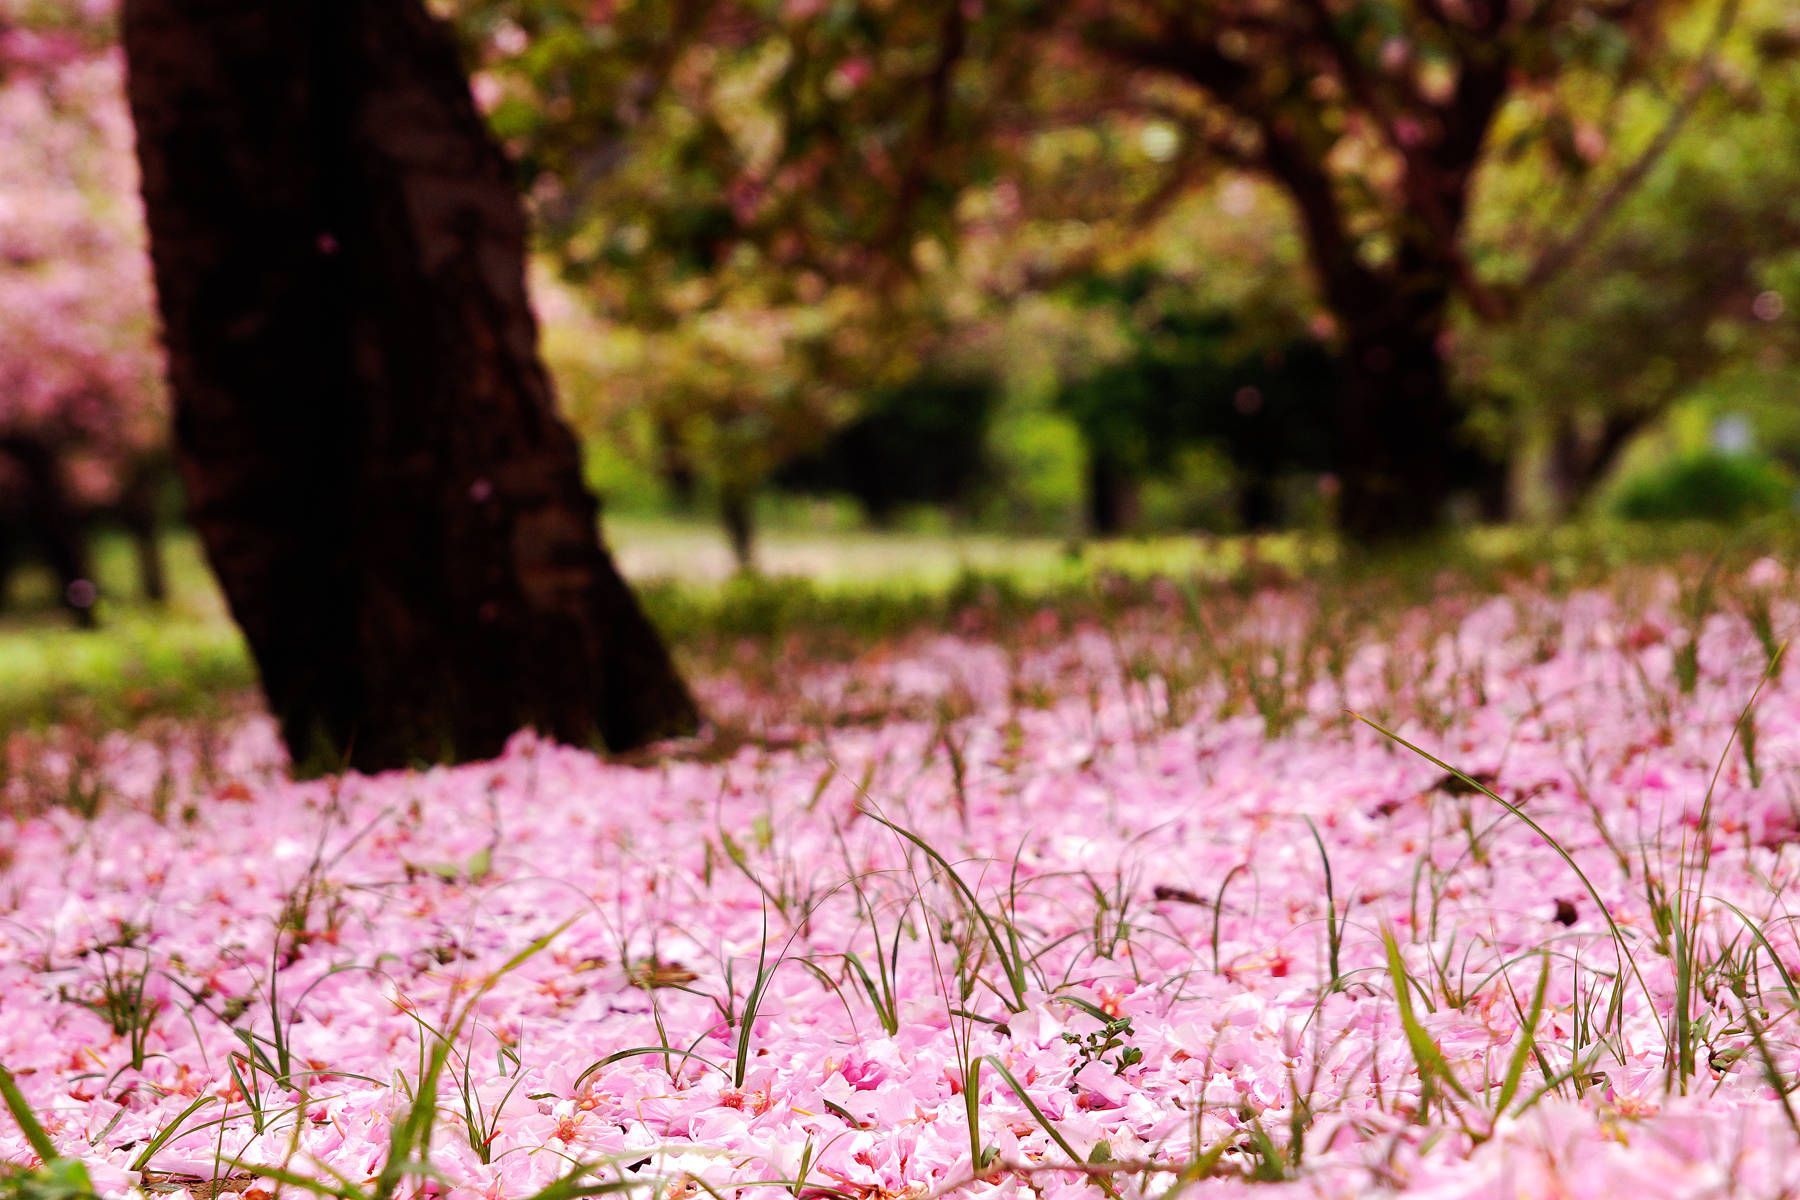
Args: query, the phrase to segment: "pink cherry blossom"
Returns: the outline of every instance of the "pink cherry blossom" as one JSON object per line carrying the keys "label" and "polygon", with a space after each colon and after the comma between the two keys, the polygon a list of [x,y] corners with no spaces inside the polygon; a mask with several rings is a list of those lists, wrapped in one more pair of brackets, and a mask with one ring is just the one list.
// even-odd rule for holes
{"label": "pink cherry blossom", "polygon": [[[924,636],[850,664],[795,668],[776,697],[727,675],[704,682],[709,706],[768,735],[718,760],[681,749],[633,767],[521,734],[497,761],[450,769],[291,783],[267,721],[243,722],[222,745],[114,736],[90,765],[52,747],[8,776],[0,890],[0,1053],[62,1153],[86,1161],[105,1195],[196,1184],[244,1162],[373,1177],[422,1058],[454,1029],[433,1144],[434,1195],[525,1197],[576,1163],[682,1195],[698,1180],[721,1194],[1103,1196],[1089,1162],[1112,1161],[1119,1196],[1159,1195],[1194,1160],[1207,1162],[1201,1196],[1776,1196],[1800,1189],[1800,1134],[1769,1080],[1794,1078],[1797,945],[1785,895],[1800,871],[1792,782],[1800,762],[1800,684],[1778,669],[1761,685],[1748,742],[1740,718],[1770,665],[1761,639],[1733,602],[1698,622],[1675,574],[1635,573],[1602,591],[1443,592],[1339,644],[1314,593],[1298,586],[1216,604],[1209,640],[1185,630],[1177,597],[1111,625],[1026,623],[1019,642]],[[108,798],[94,821],[42,803],[61,771],[99,770]],[[1473,787],[1345,712],[1362,712],[1478,781]],[[0,1161],[32,1162],[22,1135],[0,1121]],[[1683,692],[1672,647],[1692,639],[1696,677]],[[811,725],[800,714],[877,712],[888,719]],[[1404,1011],[1388,963],[1388,937],[1411,982]],[[1768,615],[1784,637],[1800,611],[1775,595]],[[196,1101],[202,1105],[141,1164],[147,1145]],[[972,1164],[969,1101],[992,1167]],[[1691,1063],[1670,1050],[1687,1028]]]}

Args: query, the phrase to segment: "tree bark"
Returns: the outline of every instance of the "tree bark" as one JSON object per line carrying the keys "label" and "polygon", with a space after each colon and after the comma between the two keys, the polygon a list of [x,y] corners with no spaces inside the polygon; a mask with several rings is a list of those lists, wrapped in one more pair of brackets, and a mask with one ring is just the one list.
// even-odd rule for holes
{"label": "tree bark", "polygon": [[1270,145],[1271,171],[1293,196],[1321,292],[1340,327],[1339,381],[1335,410],[1341,488],[1338,527],[1353,543],[1378,544],[1431,533],[1443,524],[1453,481],[1449,463],[1457,451],[1462,413],[1452,393],[1439,345],[1450,305],[1449,280],[1431,244],[1404,246],[1394,267],[1377,272],[1358,260],[1326,174],[1297,148],[1276,138]]}
{"label": "tree bark", "polygon": [[1400,240],[1391,262],[1376,268],[1363,260],[1323,156],[1331,140],[1315,134],[1309,139],[1275,121],[1264,121],[1264,168],[1292,198],[1321,294],[1340,326],[1342,341],[1337,419],[1342,490],[1338,517],[1341,531],[1354,543],[1376,544],[1429,534],[1444,525],[1454,477],[1450,464],[1461,448],[1462,406],[1456,402],[1440,347],[1454,288],[1465,269],[1458,243],[1478,152],[1505,89],[1505,58],[1488,57],[1467,64],[1441,138],[1427,155],[1407,159],[1404,215],[1411,235]]}
{"label": "tree bark", "polygon": [[126,0],[123,18],[129,85],[175,402],[176,451],[195,526],[256,660],[269,703],[297,765],[371,769],[490,756],[522,725],[570,742],[624,749],[695,727],[697,711],[663,647],[598,540],[595,503],[582,484],[577,443],[557,416],[524,286],[524,220],[508,167],[477,112],[451,40],[418,0]]}
{"label": "tree bark", "polygon": [[664,417],[656,422],[654,434],[656,443],[657,469],[675,504],[685,511],[693,507],[698,488],[698,477],[677,423]]}
{"label": "tree bark", "polygon": [[1430,533],[1443,523],[1452,488],[1451,461],[1458,455],[1460,417],[1436,343],[1442,323],[1409,312],[1390,317],[1379,310],[1348,320],[1338,404],[1341,472],[1340,527],[1355,543],[1376,544]]}

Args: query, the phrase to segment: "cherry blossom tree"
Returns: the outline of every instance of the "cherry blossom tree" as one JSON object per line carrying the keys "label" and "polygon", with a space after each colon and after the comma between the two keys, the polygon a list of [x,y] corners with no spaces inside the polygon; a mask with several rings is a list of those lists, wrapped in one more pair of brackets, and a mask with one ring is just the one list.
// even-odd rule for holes
{"label": "cherry blossom tree", "polygon": [[167,414],[153,310],[120,54],[107,38],[104,5],[40,11],[14,3],[0,10],[0,145],[5,145],[9,169],[0,178],[0,404],[0,507],[11,526],[0,549],[0,570],[12,564],[20,539],[36,537],[61,577],[65,602],[82,620],[90,620],[95,593],[85,543],[86,527],[96,513],[120,518],[137,538],[144,589],[159,600],[164,587],[155,538],[155,507],[164,471]]}
{"label": "cherry blossom tree", "polygon": [[496,754],[519,727],[621,750],[693,728],[698,715],[663,646],[598,540],[595,502],[583,486],[577,445],[557,414],[524,284],[524,220],[509,166],[482,124],[451,40],[418,0],[354,0],[322,10],[281,0],[125,0],[122,25],[160,310],[169,354],[178,458],[194,524],[257,662],[265,693],[296,764],[375,769]]}
{"label": "cherry blossom tree", "polygon": [[[1109,0],[1048,6],[1016,0],[853,5],[671,0],[619,5],[557,0],[457,0],[456,11],[487,72],[493,121],[525,163],[551,247],[574,277],[640,280],[636,295],[713,294],[723,272],[898,295],[953,254],[998,292],[1013,294],[1088,268],[1131,231],[1180,212],[1180,200],[1234,173],[1267,181],[1286,200],[1338,366],[1333,429],[1344,474],[1340,517],[1346,533],[1365,541],[1425,531],[1443,519],[1469,414],[1449,375],[1456,311],[1506,323],[1601,241],[1617,209],[1663,156],[1714,84],[1740,17],[1738,0],[1221,0],[1205,4]],[[1522,239],[1486,246],[1473,238],[1469,219],[1488,157],[1522,143],[1547,145],[1545,186],[1569,203]],[[1616,138],[1617,96],[1649,97],[1659,110],[1646,138]]]}

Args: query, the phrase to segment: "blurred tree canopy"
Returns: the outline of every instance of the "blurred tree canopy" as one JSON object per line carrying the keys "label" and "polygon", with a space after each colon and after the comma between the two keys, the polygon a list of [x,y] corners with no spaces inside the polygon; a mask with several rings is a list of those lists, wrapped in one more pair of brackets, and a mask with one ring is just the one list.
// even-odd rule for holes
{"label": "blurred tree canopy", "polygon": [[1260,530],[1277,522],[1276,489],[1282,476],[1297,471],[1322,472],[1334,469],[1333,365],[1319,341],[1299,333],[1276,339],[1222,309],[1196,309],[1186,288],[1140,270],[1117,277],[1093,277],[1072,285],[1080,311],[1091,312],[1111,305],[1127,309],[1130,352],[1062,387],[1056,400],[1083,432],[1089,451],[1089,526],[1100,533],[1117,533],[1128,527],[1139,505],[1137,489],[1146,476],[1170,472],[1183,452],[1204,444],[1221,450],[1238,475],[1239,527]]}
{"label": "blurred tree canopy", "polygon": [[957,376],[933,370],[870,397],[859,414],[816,449],[786,464],[776,475],[777,484],[793,490],[851,495],[874,524],[887,527],[906,505],[932,504],[967,508],[979,488],[985,467],[985,444],[998,396],[997,381],[983,376]]}
{"label": "blurred tree canopy", "polygon": [[97,515],[120,518],[137,537],[143,588],[159,600],[165,587],[155,535],[158,492],[167,470],[164,449],[168,411],[162,380],[130,122],[122,96],[123,64],[112,37],[110,4],[0,1],[0,140],[7,166],[0,176],[0,600],[23,543],[36,541],[59,575],[65,605],[86,623],[97,595],[86,545],[87,527]]}
{"label": "blurred tree canopy", "polygon": [[[1183,239],[1188,198],[1248,177],[1272,184],[1308,269],[1312,331],[1334,351],[1333,422],[1345,528],[1363,538],[1403,533],[1435,523],[1457,481],[1448,466],[1467,450],[1470,405],[1451,384],[1449,365],[1463,338],[1456,314],[1522,331],[1634,263],[1607,235],[1669,167],[1693,126],[1751,98],[1794,53],[1793,14],[1780,5],[1639,0],[1228,0],[1202,5],[966,0],[906,4],[813,0],[455,0],[493,122],[522,162],[549,252],[596,310],[670,342],[668,358],[715,374],[697,391],[772,451],[767,462],[738,444],[713,455],[754,476],[850,412],[856,397],[915,371],[942,335],[1028,293]],[[1479,359],[1501,382],[1531,389],[1498,338]],[[1696,239],[1720,225],[1696,198],[1689,210]],[[1521,181],[1481,190],[1486,170]],[[1471,219],[1480,202],[1501,215]]]}
{"label": "blurred tree canopy", "polygon": [[[1789,13],[1787,23],[1746,31],[1746,54],[1720,58],[1713,69],[1717,82],[1695,105],[1687,126],[1582,256],[1524,306],[1515,322],[1482,326],[1467,321],[1458,338],[1459,368],[1521,402],[1522,435],[1541,441],[1551,497],[1562,514],[1581,503],[1615,464],[1626,445],[1682,399],[1713,388],[1740,407],[1772,389],[1790,407],[1795,339],[1794,306],[1800,302],[1800,205],[1800,85],[1791,58],[1800,44],[1800,14]],[[1522,137],[1524,116],[1502,131],[1476,226],[1496,258],[1571,205],[1566,194],[1546,191],[1544,156],[1555,153],[1553,142]],[[1616,136],[1643,144],[1653,137],[1662,116],[1654,99],[1636,94],[1617,100]],[[1576,170],[1565,186],[1574,192],[1597,184]]]}
{"label": "blurred tree canopy", "polygon": [[[577,420],[597,444],[617,439],[678,503],[716,499],[748,556],[750,496],[767,481],[817,487],[852,458],[920,455],[918,431],[956,418],[1006,444],[956,458],[960,506],[974,476],[1033,465],[1064,437],[1079,438],[1093,525],[1128,523],[1135,477],[1179,476],[1197,447],[1230,465],[1238,523],[1260,521],[1268,472],[1318,476],[1349,531],[1370,538],[1431,524],[1451,494],[1526,461],[1545,470],[1531,490],[1570,510],[1679,405],[1752,414],[1775,448],[1800,461],[1800,419],[1792,408],[1800,285],[1794,193],[1800,182],[1800,13],[1783,0],[1219,0],[1207,4],[926,0],[437,0],[462,34],[483,110],[516,159],[555,284],[538,294]],[[113,0],[0,0],[4,134],[27,169],[5,179],[7,326],[0,332],[6,429],[28,429],[70,494],[119,495],[136,462],[158,462],[165,433],[117,74]],[[884,497],[867,504],[942,502],[949,476],[927,485],[916,462]],[[1243,386],[1266,391],[1256,422],[1236,412]],[[1273,361],[1300,383],[1243,382]]]}

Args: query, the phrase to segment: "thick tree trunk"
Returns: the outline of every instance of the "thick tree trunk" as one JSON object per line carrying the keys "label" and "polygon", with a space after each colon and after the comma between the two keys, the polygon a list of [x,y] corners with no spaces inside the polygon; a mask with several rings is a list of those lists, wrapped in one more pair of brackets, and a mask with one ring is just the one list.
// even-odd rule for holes
{"label": "thick tree trunk", "polygon": [[582,484],[576,442],[556,414],[523,284],[524,222],[508,168],[477,113],[451,40],[417,0],[126,0],[123,23],[133,110],[175,401],[178,459],[195,525],[256,659],[266,694],[297,764],[378,768],[492,755],[519,726],[621,750],[694,727],[697,712],[657,637],[598,540],[595,503]]}
{"label": "thick tree trunk", "polygon": [[1366,262],[1319,148],[1329,141],[1307,138],[1276,123],[1265,124],[1264,166],[1292,197],[1322,296],[1338,321],[1342,339],[1337,420],[1341,473],[1339,527],[1351,541],[1370,545],[1430,533],[1443,525],[1454,478],[1450,463],[1459,446],[1463,412],[1453,396],[1439,345],[1456,281],[1464,272],[1457,250],[1469,187],[1485,133],[1505,93],[1506,57],[1489,53],[1466,63],[1437,141],[1405,164],[1405,231],[1388,264],[1377,267]]}
{"label": "thick tree trunk", "polygon": [[1386,316],[1379,310],[1347,318],[1338,406],[1341,474],[1339,525],[1350,539],[1366,545],[1427,534],[1442,525],[1453,486],[1452,462],[1459,453],[1460,416],[1437,345],[1442,309]]}

